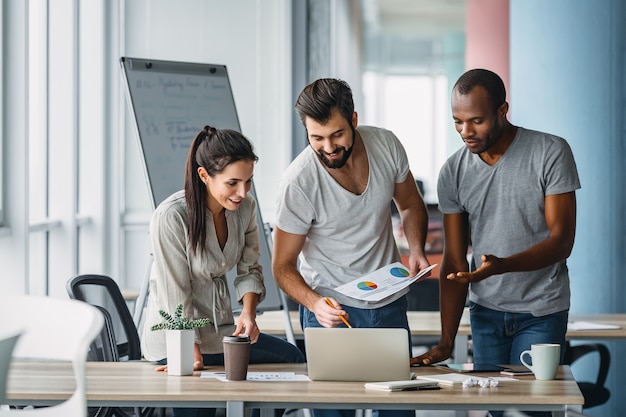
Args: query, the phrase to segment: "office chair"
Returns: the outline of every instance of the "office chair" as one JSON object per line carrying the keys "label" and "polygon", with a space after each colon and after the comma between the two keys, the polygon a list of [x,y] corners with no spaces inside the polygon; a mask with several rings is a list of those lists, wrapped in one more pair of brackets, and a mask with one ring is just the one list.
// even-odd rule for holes
{"label": "office chair", "polygon": [[[105,325],[99,337],[91,347],[91,356],[92,360],[107,361],[138,360],[142,359],[139,335],[131,314],[117,283],[111,278],[105,275],[85,274],[73,277],[66,283],[66,289],[70,298],[82,301],[95,306],[99,308],[104,318]],[[90,409],[90,416],[97,417],[108,417],[114,415],[118,417],[129,417],[129,412],[121,408],[101,407],[97,409]],[[135,407],[134,414],[139,417],[145,417],[153,415],[157,409]],[[163,414],[163,410],[159,410],[159,414]]]}
{"label": "office chair", "polygon": [[8,373],[12,356],[15,345],[21,334],[21,330],[17,329],[18,330],[4,331],[0,336],[0,405],[6,403],[6,388],[8,376]]}
{"label": "office chair", "polygon": [[563,363],[570,366],[577,360],[585,355],[597,352],[599,359],[599,367],[596,380],[595,382],[583,381],[577,382],[585,401],[583,407],[585,409],[601,405],[608,401],[610,397],[610,392],[605,386],[606,380],[610,365],[610,353],[608,349],[604,344],[596,343],[572,345],[567,340],[565,350]]}
{"label": "office chair", "polygon": [[66,289],[70,298],[86,302],[92,305],[102,307],[110,314],[113,327],[114,340],[117,347],[119,360],[141,360],[141,354],[140,340],[136,327],[125,300],[116,282],[109,276],[90,274],[76,276],[72,278],[67,282]]}
{"label": "office chair", "polygon": [[104,320],[104,324],[103,328],[92,344],[88,353],[87,361],[114,362],[119,361],[118,350],[115,341],[114,327],[111,316],[107,310],[100,306],[94,306],[102,313]]}
{"label": "office chair", "polygon": [[76,387],[70,398],[53,406],[28,409],[0,409],[0,417],[85,417],[87,408],[86,387],[86,359],[90,344],[100,332],[104,323],[103,317],[97,309],[84,303],[72,300],[62,300],[48,297],[32,296],[0,296],[0,327],[12,325],[22,329],[22,333],[14,349],[12,359],[38,360],[43,361],[63,361],[72,362]]}

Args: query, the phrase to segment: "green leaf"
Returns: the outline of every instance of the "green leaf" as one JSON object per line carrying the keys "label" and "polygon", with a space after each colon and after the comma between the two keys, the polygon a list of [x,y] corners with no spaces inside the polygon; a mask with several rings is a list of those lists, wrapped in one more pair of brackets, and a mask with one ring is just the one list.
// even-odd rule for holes
{"label": "green leaf", "polygon": [[182,316],[183,305],[179,304],[176,309],[173,317],[168,313],[162,310],[159,310],[159,314],[163,317],[164,321],[158,324],[154,324],[151,328],[151,330],[180,330],[193,329],[203,327],[211,323],[211,320],[207,318],[191,319]]}

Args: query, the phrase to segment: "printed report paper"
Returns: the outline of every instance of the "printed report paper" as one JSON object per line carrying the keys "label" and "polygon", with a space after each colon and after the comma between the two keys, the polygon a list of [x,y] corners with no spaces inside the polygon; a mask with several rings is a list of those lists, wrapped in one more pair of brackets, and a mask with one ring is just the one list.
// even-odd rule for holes
{"label": "printed report paper", "polygon": [[[297,374],[294,372],[248,372],[246,380],[249,381],[264,381],[268,382],[275,381],[293,381],[304,382],[311,381],[308,376],[301,374]],[[201,373],[201,378],[215,378],[221,381],[228,381],[225,372],[209,372],[205,371]]]}
{"label": "printed report paper", "polygon": [[429,266],[413,277],[409,277],[409,270],[401,262],[396,262],[379,269],[365,276],[338,287],[335,290],[347,296],[361,300],[372,301],[379,301],[397,292],[424,277],[430,271],[438,265],[436,264]]}

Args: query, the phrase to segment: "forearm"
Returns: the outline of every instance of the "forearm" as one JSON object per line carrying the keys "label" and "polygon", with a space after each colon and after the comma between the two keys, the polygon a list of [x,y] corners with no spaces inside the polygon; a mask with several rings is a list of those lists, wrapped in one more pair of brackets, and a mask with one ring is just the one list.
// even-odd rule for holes
{"label": "forearm", "polygon": [[461,316],[466,302],[469,285],[451,281],[447,279],[448,274],[459,271],[469,271],[469,265],[465,255],[467,248],[464,244],[457,247],[455,246],[453,251],[449,248],[450,252],[444,254],[440,270],[440,311],[442,326],[442,335],[440,340],[440,344],[445,346],[452,347],[456,336]]}
{"label": "forearm", "polygon": [[398,212],[401,218],[403,230],[409,246],[410,254],[416,256],[425,256],[424,249],[428,228],[428,213],[425,204],[421,201],[416,202],[407,208]]}
{"label": "forearm", "polygon": [[440,305],[441,327],[442,332],[439,344],[447,347],[451,349],[453,348],[460,321],[467,298],[468,284],[463,284],[447,280],[443,275],[440,279]]}
{"label": "forearm", "polygon": [[250,315],[253,320],[256,316],[256,309],[259,301],[259,297],[257,293],[248,292],[243,296],[242,301],[243,306],[242,309],[242,314]]}
{"label": "forearm", "polygon": [[573,238],[571,242],[564,239],[551,236],[535,245],[522,252],[512,255],[508,257],[502,258],[502,269],[501,273],[517,271],[531,271],[541,269],[567,259],[571,252],[573,245]]}
{"label": "forearm", "polygon": [[565,260],[570,254],[574,244],[576,225],[576,203],[574,191],[566,194],[548,195],[545,199],[545,221],[550,234],[547,238],[519,253],[503,258],[501,268],[502,272],[537,270]]}
{"label": "forearm", "polygon": [[278,286],[293,300],[310,310],[313,310],[313,305],[321,296],[311,289],[295,266],[282,264],[283,265],[273,267],[273,273]]}

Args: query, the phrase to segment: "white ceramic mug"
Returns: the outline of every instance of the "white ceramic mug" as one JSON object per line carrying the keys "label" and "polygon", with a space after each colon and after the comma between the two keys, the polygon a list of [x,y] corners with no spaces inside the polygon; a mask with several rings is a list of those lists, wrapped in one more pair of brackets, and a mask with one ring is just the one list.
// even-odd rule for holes
{"label": "white ceramic mug", "polygon": [[[560,362],[560,344],[532,344],[530,350],[523,351],[520,355],[520,360],[522,364],[531,370],[534,374],[536,379],[541,380],[551,380],[555,379],[558,366]],[[532,365],[529,365],[524,359],[525,354],[531,356]]]}

